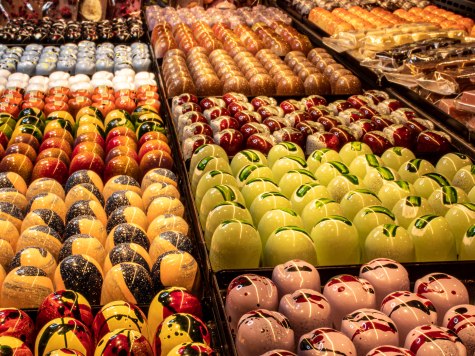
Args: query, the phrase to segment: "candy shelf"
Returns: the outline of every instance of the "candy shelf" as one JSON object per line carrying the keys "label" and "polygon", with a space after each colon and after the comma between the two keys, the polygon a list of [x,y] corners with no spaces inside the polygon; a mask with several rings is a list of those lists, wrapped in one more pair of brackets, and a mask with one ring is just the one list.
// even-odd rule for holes
{"label": "candy shelf", "polygon": [[[471,131],[464,125],[438,108],[437,106],[414,91],[388,81],[369,68],[361,66],[360,61],[347,52],[340,53],[327,46],[322,40],[327,34],[314,24],[291,8],[286,5],[285,1],[280,0],[277,3],[279,7],[287,12],[292,18],[294,27],[308,36],[312,43],[326,49],[335,59],[357,75],[364,84],[369,87],[380,87],[388,92],[409,107],[414,108],[432,121],[439,127],[444,129],[457,142],[456,146],[460,146],[460,150],[465,153],[472,152],[472,158],[475,148],[470,144],[475,142],[475,138]],[[475,11],[475,6],[473,2],[472,5],[472,11]]]}
{"label": "candy shelf", "polygon": [[[412,289],[416,280],[430,273],[439,272],[449,274],[461,280],[467,288],[470,298],[470,303],[475,302],[475,280],[471,272],[475,266],[475,261],[468,261],[466,262],[448,262],[418,263],[402,264],[408,271]],[[238,356],[234,341],[234,338],[228,325],[226,321],[225,307],[225,303],[227,287],[234,278],[240,275],[250,273],[271,278],[273,269],[269,268],[260,268],[262,269],[240,270],[225,270],[217,272],[213,278],[213,288],[217,298],[215,305],[216,311],[220,319],[226,323],[224,326],[227,338],[227,342],[225,349],[228,355]],[[317,267],[321,280],[322,287],[329,279],[340,274],[344,274],[359,275],[360,265],[352,265],[350,266]]]}
{"label": "candy shelf", "polygon": [[166,100],[165,89],[162,73],[158,68],[159,62],[154,56],[153,50],[150,46],[154,60],[153,66],[159,82],[159,87],[160,97],[163,98],[162,103],[163,116],[169,128],[168,136],[171,138],[170,143],[174,159],[176,169],[180,180],[179,184],[186,204],[187,220],[190,224],[191,236],[194,240],[197,254],[201,268],[203,289],[203,304],[208,307],[209,319],[204,319],[207,321],[214,340],[213,348],[220,354],[227,355],[226,350],[226,333],[224,323],[220,322],[220,317],[216,312],[215,306],[216,304],[214,293],[212,289],[212,272],[206,247],[203,233],[200,227],[198,213],[196,206],[193,200],[193,196],[187,170],[187,166],[182,154],[175,125],[172,119],[170,100]]}

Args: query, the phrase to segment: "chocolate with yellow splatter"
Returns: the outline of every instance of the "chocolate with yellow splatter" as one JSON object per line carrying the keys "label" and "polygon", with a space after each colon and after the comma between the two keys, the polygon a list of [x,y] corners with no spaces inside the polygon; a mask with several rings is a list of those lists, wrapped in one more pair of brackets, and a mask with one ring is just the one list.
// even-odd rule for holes
{"label": "chocolate with yellow splatter", "polygon": [[131,303],[138,304],[148,304],[153,296],[153,291],[152,280],[148,271],[143,267],[136,263],[130,262],[124,262],[114,266],[108,271],[103,283],[101,297],[101,304],[105,304],[115,300],[125,300]]}
{"label": "chocolate with yellow splatter", "polygon": [[25,212],[28,206],[28,202],[25,196],[14,188],[0,188],[0,202],[6,202],[11,203],[13,204],[23,212]]}
{"label": "chocolate with yellow splatter", "polygon": [[46,354],[45,356],[73,356],[71,355],[80,356],[86,356],[80,352],[76,350],[66,348],[62,348],[60,349],[54,350]]}
{"label": "chocolate with yellow splatter", "polygon": [[106,251],[109,251],[115,246],[122,243],[135,243],[141,246],[148,251],[150,247],[150,241],[145,230],[136,224],[124,223],[116,226],[111,230],[107,237],[105,244]]}
{"label": "chocolate with yellow splatter", "polygon": [[104,186],[101,178],[98,174],[93,171],[89,170],[80,170],[73,173],[68,179],[65,184],[65,188],[66,194],[73,186],[83,183],[87,183],[92,184],[102,193]]}
{"label": "chocolate with yellow splatter", "polygon": [[166,287],[170,287],[174,286],[179,287],[183,287],[190,291],[196,290],[200,279],[198,265],[193,256],[186,252],[176,250],[167,252],[161,255],[154,264],[151,272],[155,290],[157,292]]}
{"label": "chocolate with yellow splatter", "polygon": [[121,175],[110,178],[105,185],[103,193],[105,200],[108,200],[111,195],[115,192],[121,190],[130,190],[135,192],[140,195],[142,192],[139,183],[133,178],[129,176],[125,175]]}
{"label": "chocolate with yellow splatter", "polygon": [[162,290],[157,293],[150,304],[148,315],[149,324],[151,335],[154,335],[158,327],[165,318],[177,313],[186,313],[191,314],[201,319],[203,318],[202,306],[199,299],[193,295],[184,288],[180,287],[171,287]]}
{"label": "chocolate with yellow splatter", "polygon": [[12,172],[1,172],[0,175],[0,188],[13,188],[17,190],[22,194],[26,194],[27,190],[27,186],[25,181],[21,176],[16,173]]}
{"label": "chocolate with yellow splatter", "polygon": [[53,292],[53,283],[46,273],[37,267],[27,266],[23,266],[14,269],[5,277],[1,291],[0,306],[3,307],[15,307],[24,309],[29,308],[37,308],[47,295]]}
{"label": "chocolate with yellow splatter", "polygon": [[111,356],[114,355],[130,355],[153,356],[153,352],[151,346],[146,337],[137,331],[125,329],[117,329],[106,334],[98,343],[95,351],[95,355]]}
{"label": "chocolate with yellow splatter", "polygon": [[158,168],[150,170],[146,173],[142,180],[142,189],[144,190],[150,185],[154,183],[165,183],[170,184],[176,187],[178,186],[178,178],[175,173],[170,170],[163,168]]}
{"label": "chocolate with yellow splatter", "polygon": [[12,260],[14,256],[14,251],[12,247],[7,240],[0,239],[0,281],[1,283],[6,274],[4,270],[4,269],[8,270],[8,267]]}
{"label": "chocolate with yellow splatter", "polygon": [[63,221],[65,220],[67,209],[65,202],[59,197],[53,193],[40,193],[29,200],[29,205],[27,211],[32,211],[38,209],[49,209],[53,211],[60,216]]}
{"label": "chocolate with yellow splatter", "polygon": [[158,183],[153,183],[148,186],[143,192],[142,197],[143,204],[146,211],[149,206],[154,199],[158,197],[165,196],[170,196],[175,198],[180,199],[181,195],[176,186],[168,183],[160,182],[156,182]]}
{"label": "chocolate with yellow splatter", "polygon": [[39,225],[49,227],[55,230],[58,234],[62,235],[64,232],[64,224],[63,220],[57,213],[52,210],[48,209],[35,209],[37,210],[30,211],[24,219],[21,226],[21,230],[22,232],[31,227]]}
{"label": "chocolate with yellow splatter", "polygon": [[99,312],[96,315],[94,319],[92,328],[96,341],[99,341],[103,336],[111,331],[122,328],[126,329],[135,330],[139,332],[150,340],[149,336],[149,327],[145,315],[139,307],[125,301],[114,301],[103,306]]}
{"label": "chocolate with yellow splatter", "polygon": [[94,184],[88,183],[80,183],[71,188],[68,192],[65,199],[65,203],[68,208],[72,206],[76,202],[80,200],[94,200],[102,206],[104,206],[104,199],[100,191]]}
{"label": "chocolate with yellow splatter", "polygon": [[100,302],[100,297],[103,280],[103,275],[102,270],[97,261],[86,255],[71,255],[62,260],[56,269],[54,279],[56,289],[71,289],[81,294],[93,305],[98,305]]}
{"label": "chocolate with yellow splatter", "polygon": [[50,178],[38,178],[31,183],[28,188],[26,192],[26,198],[29,200],[35,196],[42,193],[52,193],[57,195],[60,199],[65,199],[65,194],[64,190],[62,186],[59,182],[54,179]]}
{"label": "chocolate with yellow splatter", "polygon": [[120,207],[127,206],[131,206],[136,207],[144,211],[144,207],[141,196],[135,192],[128,190],[122,190],[113,193],[106,202],[105,207],[106,214],[109,216],[111,215],[113,211]]}
{"label": "chocolate with yellow splatter", "polygon": [[68,210],[66,217],[66,221],[67,223],[73,219],[79,216],[86,215],[93,216],[102,222],[104,226],[107,224],[107,217],[103,208],[102,205],[93,200],[80,200],[71,205],[71,206]]}
{"label": "chocolate with yellow splatter", "polygon": [[88,301],[81,294],[71,290],[59,290],[47,296],[38,309],[38,313],[36,319],[36,325],[38,330],[53,319],[58,318],[70,317],[80,321],[90,328],[93,322],[93,316],[91,307]]}
{"label": "chocolate with yellow splatter", "polygon": [[0,219],[4,219],[10,221],[17,229],[19,231],[21,230],[22,220],[24,219],[24,215],[22,211],[12,203],[0,202]]}
{"label": "chocolate with yellow splatter", "polygon": [[144,212],[140,209],[136,207],[130,206],[122,206],[113,211],[110,215],[107,222],[106,229],[109,234],[116,225],[127,223],[131,223],[139,226],[144,230],[148,228],[148,222],[147,217]]}
{"label": "chocolate with yellow splatter", "polygon": [[75,254],[82,254],[90,256],[94,259],[101,265],[103,264],[106,254],[106,252],[101,242],[93,236],[85,234],[78,234],[70,237],[64,242],[57,261],[61,261],[68,256]]}
{"label": "chocolate with yellow splatter", "polygon": [[39,332],[36,339],[35,348],[35,355],[44,355],[52,351],[63,348],[70,348],[78,351],[87,356],[92,356],[94,352],[94,345],[92,336],[86,326],[81,321],[68,317],[63,318],[57,318],[52,320],[43,327]]}
{"label": "chocolate with yellow splatter", "polygon": [[9,308],[0,308],[0,328],[2,336],[9,336],[17,338],[25,342],[28,346],[33,346],[34,344],[36,334],[35,325],[33,321],[29,315],[25,312],[20,309],[11,307]]}
{"label": "chocolate with yellow splatter", "polygon": [[24,341],[14,337],[10,336],[0,336],[0,355],[10,355],[29,356],[33,356],[33,354]]}
{"label": "chocolate with yellow splatter", "polygon": [[105,227],[102,222],[93,216],[87,215],[81,215],[69,221],[66,225],[64,235],[64,240],[74,235],[80,234],[84,234],[89,235],[96,238],[103,244],[105,243],[107,236]]}
{"label": "chocolate with yellow splatter", "polygon": [[187,252],[191,254],[193,253],[193,242],[188,236],[176,231],[170,230],[162,233],[155,237],[150,246],[149,253],[152,260],[154,261],[161,255],[166,252],[175,250],[179,250]]}
{"label": "chocolate with yellow splatter", "polygon": [[53,278],[55,270],[57,266],[56,261],[54,257],[49,251],[44,248],[38,247],[26,247],[17,252],[10,263],[9,270],[22,266],[31,266],[39,268],[45,272],[49,278]]}
{"label": "chocolate with yellow splatter", "polygon": [[137,244],[133,243],[122,243],[115,246],[110,250],[105,259],[103,267],[104,273],[106,273],[114,266],[123,262],[133,262],[138,264],[145,268],[149,273],[153,264],[151,259],[147,251],[141,246]]}
{"label": "chocolate with yellow splatter", "polygon": [[210,334],[205,324],[198,317],[185,313],[177,313],[168,317],[162,322],[158,328],[154,338],[154,345],[155,355],[160,356],[166,356],[175,347],[184,342],[198,342],[210,345]]}
{"label": "chocolate with yellow splatter", "polygon": [[165,214],[157,217],[150,223],[147,230],[147,234],[152,241],[156,236],[164,232],[171,230],[179,232],[187,235],[189,231],[189,226],[187,222],[181,217],[170,214]]}
{"label": "chocolate with yellow splatter", "polygon": [[18,240],[16,247],[17,251],[31,246],[35,246],[40,247],[45,249],[52,254],[55,259],[57,259],[62,246],[62,242],[61,235],[54,229],[44,225],[37,225],[30,227],[23,231]]}
{"label": "chocolate with yellow splatter", "polygon": [[4,218],[0,217],[0,236],[5,240],[9,242],[13,249],[14,250],[16,249],[16,245],[19,238],[19,232],[13,223],[9,221]]}
{"label": "chocolate with yellow splatter", "polygon": [[166,214],[172,214],[176,216],[183,217],[185,212],[185,208],[183,204],[180,199],[172,196],[158,196],[153,199],[147,209],[147,217],[150,222],[154,220],[158,216]]}
{"label": "chocolate with yellow splatter", "polygon": [[[192,342],[190,343],[183,343],[177,346],[170,351],[167,356],[217,356],[216,352],[209,346],[203,343]],[[288,355],[294,355],[293,353],[289,352]]]}

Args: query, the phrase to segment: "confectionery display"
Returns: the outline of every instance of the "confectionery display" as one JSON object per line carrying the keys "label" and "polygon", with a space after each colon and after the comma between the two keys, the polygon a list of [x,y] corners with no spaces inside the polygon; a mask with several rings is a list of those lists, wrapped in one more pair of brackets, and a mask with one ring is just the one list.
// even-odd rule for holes
{"label": "confectionery display", "polygon": [[[270,8],[262,13],[238,14],[230,13],[231,18],[236,17],[238,21],[213,23],[210,13],[198,14],[191,13],[189,18],[184,18],[186,13],[167,13],[167,9],[149,13],[149,25],[153,27],[151,39],[156,57],[163,59],[162,66],[167,95],[171,97],[184,93],[192,93],[200,96],[224,94],[228,92],[236,92],[246,95],[277,95],[281,96],[311,94],[357,94],[360,89],[359,80],[348,71],[335,76],[333,84],[329,75],[338,69],[342,69],[324,49],[317,48],[311,52],[313,46],[307,36],[301,34],[291,26],[280,19],[282,15],[281,10]],[[312,53],[325,54],[326,60],[317,64]],[[345,77],[340,84],[336,83],[340,77]],[[189,22],[190,18],[196,18],[196,22]],[[240,16],[250,18],[243,21]],[[280,58],[285,56],[285,61]]]}
{"label": "confectionery display", "polygon": [[[19,87],[29,92],[27,85],[37,84],[34,90],[47,91],[43,87],[71,86],[86,81],[84,77],[73,78],[71,82],[66,82],[71,78],[62,72],[79,75],[91,75],[100,72],[94,79],[113,80],[115,76],[105,75],[101,72],[117,72],[123,69],[132,69],[132,73],[150,70],[151,61],[148,48],[144,43],[136,42],[130,45],[114,45],[110,43],[95,44],[91,41],[82,41],[77,44],[68,43],[58,47],[33,44],[27,45],[24,49],[20,47],[7,47],[3,44],[0,48],[1,59],[0,64],[7,72],[1,74],[6,80],[3,84],[9,87]],[[92,88],[76,85],[78,89],[87,90]],[[107,81],[97,85],[108,85]],[[57,85],[59,81],[63,81],[62,85]],[[44,76],[51,76],[45,79]],[[10,72],[14,75],[9,76]]]}
{"label": "confectionery display", "polygon": [[0,27],[0,42],[5,43],[21,44],[35,42],[35,43],[56,44],[60,44],[68,42],[74,42],[82,40],[97,41],[111,41],[126,42],[140,40],[144,34],[143,24],[140,18],[134,17],[125,18],[123,17],[116,17],[111,20],[93,21],[68,21],[66,14],[56,14],[60,17],[55,20],[54,18],[45,16],[40,21],[34,21],[24,18],[13,18],[8,22]]}
{"label": "confectionery display", "polygon": [[319,0],[293,0],[292,5],[303,15],[307,15],[313,8],[318,7],[330,11],[340,8],[348,10],[355,6],[361,7],[366,10],[370,11],[377,7],[391,11],[402,9],[409,10],[414,7],[422,8],[430,4],[430,1],[423,0],[419,1],[418,0],[402,1],[398,0],[380,1],[375,2],[362,0],[349,1]]}
{"label": "confectionery display", "polygon": [[472,355],[475,351],[473,267],[475,262],[475,150],[465,133],[472,129],[475,104],[473,66],[474,7],[463,0],[445,3],[440,0],[279,0],[273,4],[223,1],[187,2],[64,0],[40,3],[32,0],[2,3],[0,10],[0,355],[151,355],[307,356],[318,355]]}
{"label": "confectionery display", "polygon": [[[323,96],[305,97],[299,101],[291,99],[280,102],[271,97],[260,96],[250,100],[239,94],[229,93],[222,97],[207,97],[200,100],[192,94],[183,94],[172,99],[172,110],[184,157],[190,158],[189,177],[213,270],[237,268],[273,267],[292,259],[301,259],[315,265],[357,264],[381,257],[396,259],[403,262],[448,261],[462,258],[462,239],[473,222],[471,193],[474,184],[467,174],[468,186],[457,178],[473,165],[470,156],[450,151],[450,139],[445,133],[435,130],[432,122],[418,118],[414,111],[404,107],[381,91],[368,91],[363,94],[328,103]],[[427,158],[429,152],[439,158],[432,164]],[[339,245],[341,253],[332,253]]]}
{"label": "confectionery display", "polygon": [[356,5],[348,9],[341,8],[337,8],[331,11],[318,7],[313,8],[308,15],[308,19],[324,29],[327,33],[334,34],[348,31],[390,28],[396,25],[410,23],[431,23],[440,28],[457,29],[461,29],[466,31],[470,34],[474,25],[473,20],[440,8],[434,5],[430,5],[423,7],[413,7],[408,10],[400,8],[392,12],[382,8],[376,7],[369,11]]}
{"label": "confectionery display", "polygon": [[[238,355],[248,355],[267,352],[273,355],[282,355],[273,349],[281,349],[301,355],[314,355],[319,350],[350,355],[427,355],[439,348],[454,350],[454,354],[463,355],[474,346],[467,333],[474,332],[470,314],[474,307],[464,302],[467,290],[461,281],[450,275],[442,273],[431,273],[418,280],[412,290],[408,282],[408,271],[396,261],[385,259],[377,259],[361,267],[360,276],[365,276],[377,268],[380,275],[393,274],[396,267],[405,281],[397,286],[392,279],[376,278],[374,286],[366,280],[352,275],[339,275],[329,279],[322,290],[319,284],[313,289],[302,288],[292,281],[297,271],[307,271],[305,262],[297,260],[289,261],[283,271],[281,265],[274,268],[271,279],[258,275],[245,274],[232,279],[225,293],[225,312],[228,323],[236,325],[236,318],[240,318],[237,327],[231,326]],[[269,303],[264,307],[255,303],[275,294],[271,288],[276,288],[274,282],[284,284],[289,293],[281,297],[280,303]],[[270,337],[262,335],[268,341],[264,343],[250,331],[265,321]],[[314,269],[316,276],[308,273],[301,281],[301,285],[319,280],[318,270]],[[375,291],[381,292],[383,287],[386,293],[382,303],[376,303]],[[287,337],[292,333],[295,343]],[[448,280],[442,285],[437,281]],[[452,294],[445,298],[444,293]],[[464,336],[463,342],[458,333]],[[467,327],[470,331],[462,332]]]}

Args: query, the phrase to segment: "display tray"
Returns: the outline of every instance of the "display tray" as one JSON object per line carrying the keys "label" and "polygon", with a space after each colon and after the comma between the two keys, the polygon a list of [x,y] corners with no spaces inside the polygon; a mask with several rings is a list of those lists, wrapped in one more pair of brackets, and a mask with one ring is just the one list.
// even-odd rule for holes
{"label": "display tray", "polygon": [[[138,38],[131,39],[124,41],[119,40],[115,39],[107,40],[97,39],[99,40],[91,41],[97,44],[106,43],[111,43],[114,45],[126,44],[130,44],[134,42],[145,42],[150,43],[150,40],[147,35],[147,29],[145,16],[145,12],[141,10],[140,18],[142,21],[142,26],[143,34]],[[3,44],[7,46],[25,46],[29,44],[37,44],[47,46],[60,46],[67,43],[78,43],[84,39],[76,40],[52,41],[46,41],[30,39],[26,42],[18,41],[13,40],[7,41],[0,40],[0,44]],[[75,22],[82,22],[78,20]],[[86,21],[88,20],[81,20]]]}
{"label": "display tray", "polygon": [[[206,324],[210,333],[211,339],[211,347],[217,352],[217,356],[226,355],[223,351],[225,342],[223,340],[223,331],[221,330],[223,326],[218,324],[217,320],[220,320],[218,315],[216,313],[216,308],[211,304],[214,304],[214,298],[210,298],[209,293],[201,299],[201,303],[203,312],[203,317],[202,321]],[[33,320],[36,325],[36,318],[39,312],[35,309],[23,309]],[[143,312],[147,317],[149,309],[149,304],[136,304]],[[102,307],[98,306],[92,306],[92,312],[95,317]],[[153,339],[151,339],[151,345],[153,349]],[[37,329],[36,332],[40,332]]]}
{"label": "display tray", "polygon": [[[381,88],[374,85],[369,85],[363,82],[363,90],[377,89],[386,91],[391,97],[402,102],[404,107],[408,107],[415,111],[420,118],[428,120],[432,122],[437,130],[441,130],[451,137],[453,149],[457,151],[468,155],[475,160],[475,148],[465,136],[464,129],[469,133],[467,128],[459,122],[443,112],[433,104],[424,99],[423,106],[416,99],[420,97],[417,93],[404,91],[404,88]],[[179,140],[177,128],[172,118],[172,98],[166,99],[166,115],[172,120],[169,127],[173,128],[175,136]],[[346,100],[350,95],[324,95],[323,97],[330,103],[336,100]],[[435,162],[440,158],[438,155],[430,153],[419,157]],[[280,97],[276,96],[279,102],[289,99],[299,100],[306,96],[284,96]],[[184,160],[181,146],[178,141],[180,154],[185,165],[185,171],[188,172],[189,168],[190,159]],[[409,96],[412,100],[408,100],[404,93]],[[163,79],[160,75],[159,79],[163,84]],[[248,97],[249,101],[255,97]]]}
{"label": "display tray", "polygon": [[[278,0],[277,4],[281,9],[285,11],[291,16],[295,28],[300,32],[308,36],[312,43],[324,48],[339,62],[358,76],[365,86],[373,88],[378,88],[386,91],[409,107],[417,109],[423,118],[429,119],[435,124],[437,128],[447,132],[455,140],[454,145],[462,152],[469,154],[475,152],[475,148],[470,144],[475,143],[475,135],[464,125],[452,117],[441,110],[431,102],[414,91],[402,86],[390,82],[385,78],[369,68],[360,65],[360,60],[356,58],[347,52],[338,53],[323,43],[322,38],[327,35],[317,26],[291,8],[285,6],[285,1]],[[475,8],[474,3],[471,8]]]}
{"label": "display tray", "polygon": [[[180,183],[182,187],[187,193],[187,212],[191,215],[191,219],[193,226],[189,225],[194,231],[195,236],[200,253],[203,260],[203,265],[206,265],[208,275],[212,279],[213,272],[209,260],[209,253],[206,247],[204,236],[204,232],[201,228],[199,221],[199,210],[194,201],[191,186],[191,180],[189,174],[190,159],[186,160],[184,159],[181,146],[178,142],[173,142],[175,148],[173,149],[180,160],[181,177]],[[436,128],[444,132],[451,137],[453,151],[465,153],[475,160],[475,148],[459,136],[444,126],[440,124],[418,108],[393,91],[387,90],[392,98],[403,101],[404,105],[409,107],[417,112],[419,117],[429,120],[435,124]],[[167,99],[164,103],[167,111],[168,125],[173,132],[172,134],[178,137],[177,127],[172,119],[171,109],[172,105],[172,99]],[[418,158],[426,159],[435,165],[441,156],[440,154],[429,153],[427,154],[418,154]],[[324,96],[328,102],[339,99],[345,99],[349,96]],[[287,97],[284,99],[299,99],[302,97]],[[252,97],[247,98],[252,100]]]}
{"label": "display tray", "polygon": [[[430,273],[439,272],[449,274],[459,279],[464,283],[468,290],[471,304],[475,302],[475,279],[473,273],[475,266],[475,261],[465,261],[463,262],[441,262],[413,263],[403,264],[408,271],[412,289],[416,280]],[[217,298],[215,306],[217,308],[216,313],[224,325],[222,325],[226,334],[227,342],[225,349],[227,355],[238,356],[234,341],[234,337],[226,322],[225,303],[227,287],[234,278],[245,273],[252,273],[271,278],[273,268],[259,268],[261,269],[239,270],[225,270],[217,272],[213,277],[213,288]],[[329,279],[340,274],[344,274],[359,275],[360,265],[352,265],[348,266],[317,267],[321,280],[321,284],[323,287]]]}

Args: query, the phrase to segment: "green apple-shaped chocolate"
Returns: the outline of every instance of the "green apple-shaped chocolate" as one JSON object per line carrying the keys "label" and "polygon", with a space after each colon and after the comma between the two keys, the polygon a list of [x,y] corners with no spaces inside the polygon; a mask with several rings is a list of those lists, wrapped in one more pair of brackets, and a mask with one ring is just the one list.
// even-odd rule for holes
{"label": "green apple-shaped chocolate", "polygon": [[399,180],[399,174],[394,170],[388,167],[372,167],[367,169],[367,172],[363,180],[363,184],[365,188],[377,194],[383,185],[385,183],[383,182]]}
{"label": "green apple-shaped chocolate", "polygon": [[250,149],[246,149],[239,152],[235,155],[231,161],[230,167],[234,176],[236,176],[243,167],[248,165],[255,164],[262,164],[267,166],[267,160],[264,154],[259,151]]}
{"label": "green apple-shaped chocolate", "polygon": [[423,176],[424,174],[431,173],[435,172],[435,168],[429,161],[422,159],[417,159],[417,158],[408,161],[401,165],[398,171],[399,175],[400,175],[401,179],[407,181],[412,184],[419,178]]}
{"label": "green apple-shaped chocolate", "polygon": [[317,265],[317,256],[314,243],[312,239],[305,230],[297,226],[283,226],[274,230],[269,237],[263,251],[263,256],[264,266],[273,267],[287,262],[293,259],[297,259],[305,261],[313,265]]}
{"label": "green apple-shaped chocolate", "polygon": [[475,225],[471,225],[467,230],[464,235],[463,239],[460,246],[459,256],[459,260],[475,260]]}
{"label": "green apple-shaped chocolate", "polygon": [[342,162],[341,158],[337,151],[327,148],[321,148],[323,149],[318,149],[312,152],[307,159],[307,165],[308,165],[307,169],[314,173],[315,173],[318,168],[321,164],[333,161]]}
{"label": "green apple-shaped chocolate", "polygon": [[263,249],[265,246],[268,238],[276,228],[284,226],[297,226],[301,228],[304,227],[302,219],[296,212],[291,209],[281,208],[277,209],[273,209],[266,212],[261,219],[258,225],[258,231],[261,238]]}
{"label": "green apple-shaped chocolate", "polygon": [[395,170],[399,170],[402,164],[408,161],[416,158],[414,154],[410,149],[403,147],[391,147],[384,152],[381,156],[384,165],[389,167]]}
{"label": "green apple-shaped chocolate", "polygon": [[433,192],[435,190],[441,187],[446,186],[451,186],[450,182],[447,178],[442,175],[438,173],[427,173],[422,176],[415,181],[413,185],[416,193],[415,195],[428,199]]}
{"label": "green apple-shaped chocolate", "polygon": [[321,198],[319,199],[315,199],[308,203],[301,213],[303,224],[306,231],[311,232],[313,228],[320,220],[329,216],[342,214],[342,210],[339,204],[335,201],[331,199],[325,198]]}
{"label": "green apple-shaped chocolate", "polygon": [[211,240],[210,255],[211,268],[215,271],[226,269],[249,269],[259,267],[262,249],[261,241],[258,233],[251,223],[235,219],[227,220],[218,225],[214,232]]}
{"label": "green apple-shaped chocolate", "polygon": [[290,156],[296,156],[302,159],[306,159],[304,153],[300,146],[292,142],[280,142],[272,147],[269,151],[267,158],[268,166],[272,168],[275,162],[279,159],[283,157]]}
{"label": "green apple-shaped chocolate", "polygon": [[238,185],[241,189],[245,185],[247,181],[257,178],[266,178],[273,179],[274,176],[271,170],[268,166],[259,163],[247,165],[241,168],[241,169],[235,177],[238,183]]}
{"label": "green apple-shaped chocolate", "polygon": [[279,184],[281,191],[286,197],[290,199],[294,190],[303,184],[307,183],[316,182],[316,179],[313,174],[309,171],[305,169],[292,169],[283,175],[279,182]]}
{"label": "green apple-shaped chocolate", "polygon": [[216,205],[209,213],[206,220],[205,231],[205,240],[207,248],[209,249],[211,245],[211,241],[213,234],[216,229],[223,221],[235,219],[245,221],[252,223],[252,217],[250,214],[249,210],[245,208],[242,204],[235,202],[231,202],[227,201]]}
{"label": "green apple-shaped chocolate", "polygon": [[475,165],[467,165],[458,170],[456,174],[454,176],[452,181],[452,185],[458,187],[462,189],[468,194],[475,185]]}
{"label": "green apple-shaped chocolate", "polygon": [[461,153],[456,152],[452,152],[446,154],[439,159],[435,167],[436,172],[444,176],[450,180],[452,180],[459,169],[465,166],[470,165],[473,163],[469,156]]}
{"label": "green apple-shaped chocolate", "polygon": [[376,227],[369,233],[366,239],[363,252],[363,262],[367,262],[377,258],[389,258],[401,262],[415,262],[415,250],[412,238],[408,233],[407,230],[400,226],[392,224],[384,224]]}
{"label": "green apple-shaped chocolate", "polygon": [[228,156],[224,149],[220,146],[215,144],[206,144],[197,148],[194,152],[192,156],[190,161],[189,172],[190,177],[192,176],[197,165],[203,158],[210,157],[215,157],[222,158],[228,161]]}
{"label": "green apple-shaped chocolate", "polygon": [[213,170],[206,173],[200,180],[197,186],[195,194],[195,198],[196,206],[199,207],[201,206],[201,201],[205,193],[211,188],[217,185],[230,185],[238,187],[237,181],[230,173],[222,171],[217,170]]}
{"label": "green apple-shaped chocolate", "polygon": [[340,150],[339,153],[343,163],[349,166],[354,159],[360,155],[371,154],[373,153],[371,149],[367,144],[357,141],[355,141],[346,143]]}
{"label": "green apple-shaped chocolate", "polygon": [[468,196],[466,194],[462,189],[456,187],[450,186],[445,186],[437,189],[432,193],[428,199],[428,201],[436,215],[444,216],[447,212],[454,204],[461,203],[469,202]]}
{"label": "green apple-shaped chocolate", "polygon": [[399,180],[394,181],[385,181],[379,191],[378,196],[381,201],[383,206],[391,210],[396,203],[401,199],[408,196],[415,195],[415,191],[412,184],[405,181]]}
{"label": "green apple-shaped chocolate", "polygon": [[366,154],[357,157],[352,161],[349,167],[351,174],[357,175],[359,178],[364,179],[368,169],[383,166],[383,162],[379,156],[372,154]]}
{"label": "green apple-shaped chocolate", "polygon": [[327,186],[333,178],[345,174],[349,174],[350,172],[347,166],[341,162],[335,161],[330,161],[332,162],[327,162],[320,165],[318,169],[315,172],[315,176],[319,181],[323,185]]}
{"label": "green apple-shaped chocolate", "polygon": [[254,200],[258,195],[262,193],[271,191],[280,192],[280,188],[272,179],[268,178],[253,178],[255,179],[248,180],[245,185],[241,188],[241,192],[245,200],[245,205],[249,208]]}
{"label": "green apple-shaped chocolate", "polygon": [[244,205],[245,203],[244,199],[241,193],[237,187],[230,185],[218,185],[211,188],[206,192],[201,201],[201,204],[199,208],[199,216],[201,227],[204,228],[206,223],[207,217],[210,211],[217,205],[225,201],[236,202]]}
{"label": "green apple-shaped chocolate", "polygon": [[449,209],[445,215],[455,239],[456,243],[457,252],[460,253],[460,246],[465,235],[469,227],[475,224],[475,204],[471,203],[464,203],[460,204],[455,204]]}
{"label": "green apple-shaped chocolate", "polygon": [[340,202],[344,196],[346,194],[350,191],[357,189],[362,188],[360,180],[356,175],[348,174],[343,174],[345,175],[338,176],[332,179],[327,186],[327,188],[332,197],[335,201]]}
{"label": "green apple-shaped chocolate", "polygon": [[363,208],[368,206],[377,205],[381,205],[381,201],[376,194],[367,189],[356,189],[345,194],[343,198],[341,199],[340,204],[342,211],[342,215],[348,219],[353,220],[356,214]]}
{"label": "green apple-shaped chocolate", "polygon": [[357,229],[354,226],[349,220],[342,216],[333,215],[322,219],[314,226],[311,232],[311,236],[314,242],[317,253],[317,258],[318,264],[323,266],[328,265],[339,265],[360,264],[360,249]]}
{"label": "green apple-shaped chocolate", "polygon": [[250,207],[250,212],[253,218],[254,223],[257,227],[263,215],[268,211],[274,209],[280,208],[284,208],[291,209],[291,204],[289,199],[285,197],[282,193],[278,192],[265,192],[260,194],[255,198]]}
{"label": "green apple-shaped chocolate", "polygon": [[450,229],[450,226],[445,217],[430,214],[428,215],[424,215],[412,221],[408,228],[408,232],[411,236],[413,240],[415,248],[416,262],[443,261],[453,261],[457,259],[456,246],[454,237]]}
{"label": "green apple-shaped chocolate", "polygon": [[401,199],[393,206],[392,211],[394,214],[399,225],[407,229],[411,222],[415,219],[421,216],[433,213],[433,209],[428,202],[427,199],[416,196],[408,196]]}
{"label": "green apple-shaped chocolate", "polygon": [[220,170],[231,174],[231,170],[228,160],[223,158],[217,157],[208,156],[200,160],[197,164],[192,174],[191,179],[191,183],[192,191],[195,192],[199,182],[202,177],[208,172],[214,170]]}
{"label": "green apple-shaped chocolate", "polygon": [[311,182],[302,185],[294,190],[290,199],[292,206],[293,210],[300,214],[308,203],[314,199],[327,198],[331,198],[331,195],[326,187],[317,182]]}
{"label": "green apple-shaped chocolate", "polygon": [[369,206],[361,209],[356,215],[353,220],[353,224],[357,229],[360,242],[360,246],[363,248],[365,244],[365,241],[369,233],[376,227],[380,225],[387,224],[394,224],[396,220],[395,215],[388,209],[382,206]]}
{"label": "green apple-shaped chocolate", "polygon": [[284,156],[275,161],[272,167],[273,176],[276,182],[279,182],[282,177],[286,173],[290,170],[297,169],[306,169],[307,165],[306,161],[302,158],[297,156]]}

